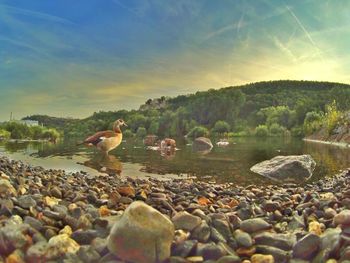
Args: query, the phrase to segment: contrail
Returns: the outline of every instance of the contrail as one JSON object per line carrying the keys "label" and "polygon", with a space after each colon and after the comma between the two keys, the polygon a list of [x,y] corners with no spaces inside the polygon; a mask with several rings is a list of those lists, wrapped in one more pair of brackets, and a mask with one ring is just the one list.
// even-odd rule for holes
{"label": "contrail", "polygon": [[313,40],[311,36],[307,30],[304,26],[299,19],[291,9],[289,6],[286,6],[286,7],[297,23],[302,30],[303,31],[310,42],[316,49],[318,53],[318,54],[321,58],[323,61],[323,58],[321,54],[321,52],[314,40]]}

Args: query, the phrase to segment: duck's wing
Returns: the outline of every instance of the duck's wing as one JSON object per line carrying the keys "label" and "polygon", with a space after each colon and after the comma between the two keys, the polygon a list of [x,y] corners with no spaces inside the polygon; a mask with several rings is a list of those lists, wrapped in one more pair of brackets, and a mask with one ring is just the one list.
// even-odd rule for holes
{"label": "duck's wing", "polygon": [[112,131],[100,131],[84,140],[84,143],[89,144],[97,145],[100,142],[106,138],[108,138],[116,136],[114,132]]}

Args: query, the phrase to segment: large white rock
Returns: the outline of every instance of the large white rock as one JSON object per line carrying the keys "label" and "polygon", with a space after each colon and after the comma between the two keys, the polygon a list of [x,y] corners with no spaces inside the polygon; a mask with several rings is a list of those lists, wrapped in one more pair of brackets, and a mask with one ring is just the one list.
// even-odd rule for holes
{"label": "large white rock", "polygon": [[289,156],[277,156],[269,160],[264,161],[255,165],[250,169],[251,171],[261,175],[275,180],[279,180],[300,181],[305,180],[311,177],[316,165],[316,163],[310,155],[293,155]]}
{"label": "large white rock", "polygon": [[211,150],[213,147],[213,145],[210,139],[205,137],[197,137],[193,142],[192,147],[194,151],[204,151]]}
{"label": "large white rock", "polygon": [[114,225],[111,230],[108,240],[108,249],[120,258],[126,261],[137,263],[150,263],[162,261],[170,257],[170,249],[171,243],[174,237],[174,225],[168,218],[155,209],[140,201],[135,201],[125,211],[118,221]]}

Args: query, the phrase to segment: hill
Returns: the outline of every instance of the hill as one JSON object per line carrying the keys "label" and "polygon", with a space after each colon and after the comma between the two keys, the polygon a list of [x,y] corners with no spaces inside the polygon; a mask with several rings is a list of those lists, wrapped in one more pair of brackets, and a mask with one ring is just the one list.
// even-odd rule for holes
{"label": "hill", "polygon": [[305,117],[308,112],[317,112],[321,114],[325,111],[325,105],[336,101],[337,107],[343,111],[350,109],[350,85],[338,83],[326,82],[281,80],[281,81],[258,82],[234,87],[227,87],[215,90],[201,91],[193,94],[183,95],[171,98],[164,97],[156,99],[150,99],[137,110],[128,111],[123,110],[104,112],[98,112],[87,118],[79,120],[56,118],[38,115],[26,117],[29,119],[38,120],[45,125],[55,127],[64,131],[66,136],[79,136],[89,134],[95,131],[110,128],[110,124],[116,119],[121,118],[125,119],[130,126],[124,135],[137,134],[141,136],[148,133],[157,134],[161,136],[181,136],[195,132],[202,134],[210,132],[220,133],[229,132],[242,135],[252,133],[260,126],[277,135],[289,131],[301,135]]}

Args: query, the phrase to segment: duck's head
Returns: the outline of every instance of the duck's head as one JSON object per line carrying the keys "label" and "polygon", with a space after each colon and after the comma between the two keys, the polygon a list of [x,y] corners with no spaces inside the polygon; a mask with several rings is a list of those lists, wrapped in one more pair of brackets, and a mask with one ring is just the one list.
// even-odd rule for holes
{"label": "duck's head", "polygon": [[119,119],[114,122],[114,126],[120,126],[118,127],[122,126],[126,126],[127,128],[127,125],[123,119]]}
{"label": "duck's head", "polygon": [[115,121],[113,125],[113,129],[115,130],[120,128],[122,126],[126,126],[127,128],[127,125],[123,119],[119,119]]}

